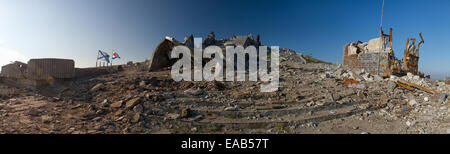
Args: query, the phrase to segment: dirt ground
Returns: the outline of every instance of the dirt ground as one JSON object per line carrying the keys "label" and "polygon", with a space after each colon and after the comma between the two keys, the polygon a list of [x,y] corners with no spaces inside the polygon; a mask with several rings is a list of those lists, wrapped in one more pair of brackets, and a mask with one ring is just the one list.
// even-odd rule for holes
{"label": "dirt ground", "polygon": [[[450,133],[448,101],[444,95],[430,94],[416,89],[412,90],[389,84],[391,79],[380,79],[376,81],[362,81],[364,88],[347,86],[343,79],[346,71],[341,66],[322,63],[299,64],[289,58],[286,53],[281,56],[280,75],[280,89],[276,92],[266,93],[260,92],[260,82],[174,82],[170,76],[170,68],[154,72],[144,71],[135,66],[125,67],[122,71],[96,76],[81,78],[37,88],[16,88],[14,84],[4,81],[0,85],[0,133],[5,134],[29,133],[36,134],[56,133],[61,134],[111,134],[176,133],[277,134],[281,133],[312,134],[368,134]],[[449,86],[439,82],[422,80],[420,80],[431,88],[441,92],[448,92]]]}

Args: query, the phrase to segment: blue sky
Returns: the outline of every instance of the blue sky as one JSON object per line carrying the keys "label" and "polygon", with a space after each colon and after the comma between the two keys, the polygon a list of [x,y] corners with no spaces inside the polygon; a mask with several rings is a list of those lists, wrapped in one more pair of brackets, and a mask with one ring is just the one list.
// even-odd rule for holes
{"label": "blue sky", "polygon": [[[275,45],[285,48],[289,48],[328,61],[341,63],[343,46],[347,43],[359,40],[366,41],[379,36],[379,32],[381,8],[381,0],[276,0],[271,1],[267,0],[0,0],[0,66],[17,59],[25,61],[31,58],[42,58],[49,57],[74,59],[77,67],[94,67],[98,49],[104,50],[111,53],[115,48],[122,58],[115,63],[124,63],[128,61],[141,61],[150,58],[152,52],[164,36],[172,36],[181,41],[186,36],[193,33],[195,37],[206,37],[209,32],[214,31],[217,38],[225,38],[234,35],[260,34],[262,43],[266,45]],[[419,67],[420,71],[431,74],[433,79],[442,79],[446,74],[450,76],[450,0],[386,0],[385,5],[383,26],[386,32],[392,26],[394,35],[394,51],[397,58],[402,59],[406,39],[412,37],[418,38],[418,33],[422,31],[425,42],[421,49]]]}

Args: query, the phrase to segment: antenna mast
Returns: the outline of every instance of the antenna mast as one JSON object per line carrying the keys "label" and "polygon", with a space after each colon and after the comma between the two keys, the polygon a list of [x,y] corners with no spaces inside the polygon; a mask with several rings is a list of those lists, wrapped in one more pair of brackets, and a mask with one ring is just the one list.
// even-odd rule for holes
{"label": "antenna mast", "polygon": [[384,6],[384,0],[382,0],[382,6],[381,19],[380,28],[382,31],[383,20]]}

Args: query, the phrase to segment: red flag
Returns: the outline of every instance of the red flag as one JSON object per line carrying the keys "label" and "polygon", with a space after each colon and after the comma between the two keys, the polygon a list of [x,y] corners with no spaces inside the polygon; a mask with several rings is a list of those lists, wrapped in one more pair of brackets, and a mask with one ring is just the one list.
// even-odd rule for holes
{"label": "red flag", "polygon": [[113,52],[113,59],[117,58],[121,58],[120,57],[114,50]]}

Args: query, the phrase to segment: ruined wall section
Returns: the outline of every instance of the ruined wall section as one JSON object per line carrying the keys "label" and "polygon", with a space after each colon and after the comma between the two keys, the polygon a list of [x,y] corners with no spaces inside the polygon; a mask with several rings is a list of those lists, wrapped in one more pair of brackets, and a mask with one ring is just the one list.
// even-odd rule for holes
{"label": "ruined wall section", "polygon": [[370,42],[353,43],[345,44],[343,52],[343,65],[351,70],[357,70],[364,69],[370,73],[378,75],[385,77],[389,76],[390,72],[389,68],[391,60],[389,54],[391,49],[388,46],[388,42],[386,37],[381,38],[376,38],[369,41]]}
{"label": "ruined wall section", "polygon": [[75,76],[75,71],[74,62],[73,60],[65,59],[53,59],[49,58],[47,59],[31,59],[28,63],[27,76],[29,79],[36,80],[47,80],[48,78],[63,79],[67,79],[74,78]]}
{"label": "ruined wall section", "polygon": [[15,62],[4,66],[2,66],[2,70],[0,74],[0,77],[7,78],[25,78],[25,73],[27,68],[27,64],[20,62]]}

